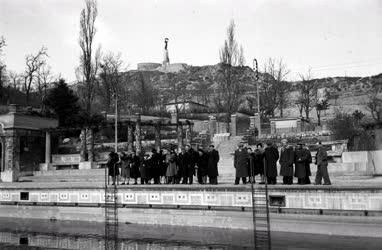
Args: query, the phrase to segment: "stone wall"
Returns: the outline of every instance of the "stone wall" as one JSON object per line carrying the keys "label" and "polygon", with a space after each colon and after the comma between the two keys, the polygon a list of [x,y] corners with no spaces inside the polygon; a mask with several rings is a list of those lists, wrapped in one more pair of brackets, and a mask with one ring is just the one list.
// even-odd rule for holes
{"label": "stone wall", "polygon": [[[192,207],[196,206],[205,207],[230,207],[232,211],[238,208],[248,208],[252,206],[250,187],[236,188],[229,188],[225,187],[217,188],[163,188],[153,187],[151,188],[123,188],[119,189],[118,197],[121,205],[151,205]],[[306,209],[332,209],[355,210],[363,210],[378,211],[382,210],[382,188],[333,188],[320,188],[312,187],[302,188],[293,186],[289,188],[273,188],[269,190],[269,197],[281,197],[284,201],[283,205],[273,205],[277,207],[281,206],[285,208]],[[81,188],[75,189],[71,188],[29,189],[3,189],[0,190],[0,203],[19,202],[25,202],[67,204],[100,204],[104,203],[104,188]],[[21,200],[21,192],[28,192],[28,200]]]}

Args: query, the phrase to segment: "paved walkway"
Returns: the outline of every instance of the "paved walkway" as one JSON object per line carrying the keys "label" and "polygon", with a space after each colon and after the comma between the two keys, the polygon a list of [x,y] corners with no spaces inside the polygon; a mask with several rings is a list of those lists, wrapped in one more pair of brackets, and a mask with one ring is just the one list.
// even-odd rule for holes
{"label": "paved walkway", "polygon": [[[284,185],[280,184],[274,185],[268,185],[269,189],[315,190],[322,190],[339,189],[344,190],[380,189],[382,190],[382,176],[371,178],[354,178],[350,179],[332,178],[332,186],[317,185],[300,185],[296,184],[292,185]],[[105,183],[100,181],[92,182],[30,182],[0,183],[0,189],[15,188],[19,189],[26,188],[92,188],[100,188],[104,187]],[[174,185],[167,184],[155,185],[119,185],[118,187],[123,189],[128,188],[140,189],[141,188],[155,188],[195,189],[234,189],[241,190],[250,189],[250,184],[242,185],[244,184],[235,185],[232,183],[221,183],[218,185],[202,185],[195,183],[191,185],[178,184]],[[264,186],[259,184],[255,184],[256,186]]]}

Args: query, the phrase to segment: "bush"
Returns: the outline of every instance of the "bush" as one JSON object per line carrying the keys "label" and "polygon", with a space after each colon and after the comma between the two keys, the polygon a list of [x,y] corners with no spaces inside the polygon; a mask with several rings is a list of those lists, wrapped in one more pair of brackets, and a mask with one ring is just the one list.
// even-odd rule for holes
{"label": "bush", "polygon": [[354,115],[341,112],[338,112],[334,119],[330,120],[328,124],[330,129],[333,133],[334,139],[339,140],[348,139],[348,147],[350,151],[371,150],[375,148],[374,144],[374,140],[370,134],[359,125],[359,121],[357,119]]}

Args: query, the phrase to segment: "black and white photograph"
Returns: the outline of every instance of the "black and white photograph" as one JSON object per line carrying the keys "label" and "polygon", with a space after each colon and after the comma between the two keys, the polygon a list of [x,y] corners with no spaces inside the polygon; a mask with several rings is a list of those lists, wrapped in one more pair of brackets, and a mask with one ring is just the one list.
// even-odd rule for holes
{"label": "black and white photograph", "polygon": [[382,249],[382,0],[53,0],[0,0],[0,249],[160,250],[207,249],[221,250],[348,249]]}

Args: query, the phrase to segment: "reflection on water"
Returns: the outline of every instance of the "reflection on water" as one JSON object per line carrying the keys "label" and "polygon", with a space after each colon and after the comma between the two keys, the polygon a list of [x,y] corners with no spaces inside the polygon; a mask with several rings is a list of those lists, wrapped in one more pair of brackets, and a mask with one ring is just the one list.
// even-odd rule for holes
{"label": "reflection on water", "polygon": [[[164,226],[129,224],[119,224],[118,244],[118,249],[253,249],[253,232],[246,230],[235,230],[212,228],[203,228],[172,226]],[[31,219],[0,218],[0,249],[5,249],[5,245],[16,246],[41,247],[43,249],[105,249],[105,240],[104,242],[105,229],[103,223],[89,222],[63,221],[55,221]],[[36,249],[34,248],[24,248],[27,249]]]}
{"label": "reflection on water", "polygon": [[[1,249],[12,249],[16,248],[20,249],[88,249],[101,250],[105,249],[105,242],[102,237],[95,235],[71,236],[52,234],[29,233],[17,232],[0,232],[0,245]],[[173,242],[161,240],[141,240],[133,239],[129,240],[125,239],[118,239],[118,249],[134,250],[153,249],[171,249],[175,250],[180,249],[238,249],[238,246],[225,246],[213,245],[203,246],[198,244],[197,242],[193,244],[189,242]],[[248,249],[244,247],[240,249]]]}

